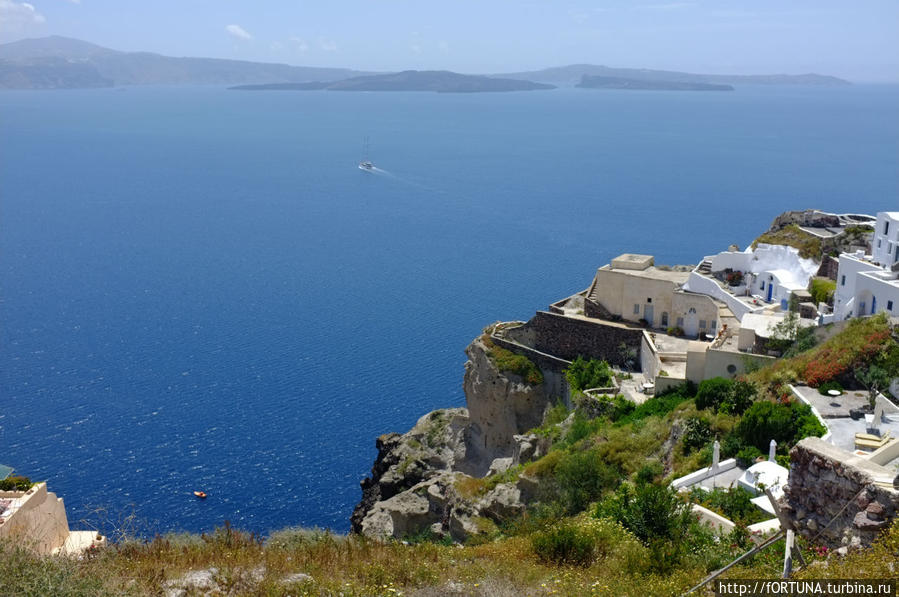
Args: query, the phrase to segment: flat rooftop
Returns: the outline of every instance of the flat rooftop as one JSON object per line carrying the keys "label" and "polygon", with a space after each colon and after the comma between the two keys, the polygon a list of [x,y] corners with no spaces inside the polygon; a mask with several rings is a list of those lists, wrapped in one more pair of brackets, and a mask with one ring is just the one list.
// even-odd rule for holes
{"label": "flat rooftop", "polygon": [[690,276],[690,271],[679,271],[665,267],[649,266],[642,270],[627,268],[622,268],[614,267],[615,260],[611,265],[606,265],[600,268],[601,271],[609,271],[635,277],[658,280],[667,281],[677,284],[684,284]]}

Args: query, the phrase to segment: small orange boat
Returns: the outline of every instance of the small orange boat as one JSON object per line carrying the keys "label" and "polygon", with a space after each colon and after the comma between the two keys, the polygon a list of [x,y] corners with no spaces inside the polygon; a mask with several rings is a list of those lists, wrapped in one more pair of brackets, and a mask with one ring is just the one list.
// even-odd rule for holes
{"label": "small orange boat", "polygon": [[194,491],[193,493],[197,498],[204,499],[208,496],[207,495],[206,493],[202,491]]}

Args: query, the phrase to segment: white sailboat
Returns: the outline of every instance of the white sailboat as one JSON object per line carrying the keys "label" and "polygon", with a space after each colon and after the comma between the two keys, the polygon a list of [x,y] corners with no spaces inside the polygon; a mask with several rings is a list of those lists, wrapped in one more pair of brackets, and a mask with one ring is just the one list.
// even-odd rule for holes
{"label": "white sailboat", "polygon": [[358,167],[362,170],[369,171],[373,171],[375,168],[373,164],[369,158],[369,138],[366,136],[364,140],[363,147],[363,160],[359,163]]}

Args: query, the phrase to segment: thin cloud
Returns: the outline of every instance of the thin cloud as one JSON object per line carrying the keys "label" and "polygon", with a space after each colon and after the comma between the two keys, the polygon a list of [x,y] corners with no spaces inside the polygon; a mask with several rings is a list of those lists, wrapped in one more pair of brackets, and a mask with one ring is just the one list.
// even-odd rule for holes
{"label": "thin cloud", "polygon": [[240,26],[235,24],[232,24],[225,27],[225,31],[230,35],[236,39],[244,41],[250,41],[254,37]]}
{"label": "thin cloud", "polygon": [[24,2],[18,2],[11,0],[0,0],[0,31],[18,32],[35,25],[40,25],[46,22],[45,16],[38,12],[32,4]]}
{"label": "thin cloud", "polygon": [[309,47],[306,41],[299,37],[295,36],[291,36],[289,39],[295,50],[302,54],[306,52]]}
{"label": "thin cloud", "polygon": [[333,40],[325,38],[318,38],[319,46],[323,51],[332,52],[337,51],[338,47],[337,43]]}
{"label": "thin cloud", "polygon": [[655,11],[664,11],[677,10],[696,6],[696,2],[670,2],[666,3],[658,3],[634,6],[634,9],[638,10]]}

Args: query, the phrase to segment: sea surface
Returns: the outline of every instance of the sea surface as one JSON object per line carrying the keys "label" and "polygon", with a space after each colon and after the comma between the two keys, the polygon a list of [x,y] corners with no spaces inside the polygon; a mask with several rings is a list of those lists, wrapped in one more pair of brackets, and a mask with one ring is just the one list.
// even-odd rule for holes
{"label": "sea surface", "polygon": [[[224,523],[262,533],[293,525],[326,527],[343,532],[375,455],[374,440],[381,433],[406,430],[429,409],[462,405],[463,350],[485,325],[497,320],[526,319],[537,309],[588,286],[595,269],[623,251],[654,254],[658,263],[691,264],[734,243],[744,247],[782,211],[803,208],[870,213],[899,207],[899,86],[856,86],[844,88],[742,87],[731,93],[573,90],[487,94],[239,92],[216,88],[146,88],[0,92],[0,460],[64,497],[72,527],[130,528],[146,535],[169,531],[209,531]],[[363,136],[370,136],[374,173],[358,170]],[[194,489],[208,492],[205,502],[193,498]]]}

